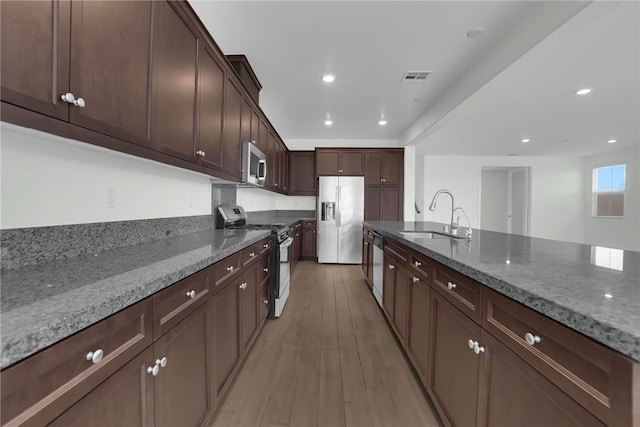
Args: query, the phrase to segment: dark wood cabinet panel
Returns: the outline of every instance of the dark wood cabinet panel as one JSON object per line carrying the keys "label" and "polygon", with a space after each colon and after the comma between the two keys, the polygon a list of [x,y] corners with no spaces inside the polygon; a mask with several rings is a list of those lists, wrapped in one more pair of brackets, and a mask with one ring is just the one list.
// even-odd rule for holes
{"label": "dark wood cabinet panel", "polygon": [[240,290],[240,319],[241,343],[243,351],[246,351],[251,343],[257,331],[258,323],[257,315],[258,313],[257,299],[258,295],[257,270],[257,265],[255,262],[251,267],[247,268],[243,273],[241,277]]}
{"label": "dark wood cabinet panel", "polygon": [[315,154],[316,164],[316,168],[315,166],[317,176],[327,176],[338,175],[339,156],[339,152],[335,151],[316,150]]}
{"label": "dark wood cabinet panel", "polygon": [[382,187],[379,185],[365,185],[365,202],[364,217],[365,221],[378,221],[381,219],[381,215]]}
{"label": "dark wood cabinet panel", "polygon": [[380,219],[384,221],[402,221],[403,195],[400,186],[394,185],[383,185],[381,188],[381,202],[380,206],[381,212]]}
{"label": "dark wood cabinet panel", "polygon": [[395,260],[386,253],[385,253],[383,257],[383,307],[388,319],[393,320],[394,316],[395,299],[395,273],[396,265]]}
{"label": "dark wood cabinet panel", "polygon": [[147,366],[153,365],[153,349],[149,347],[132,360],[127,363],[106,380],[81,399],[48,425],[52,427],[120,426],[133,426],[154,427],[154,397],[153,376],[146,373]]}
{"label": "dark wood cabinet panel", "polygon": [[209,305],[204,305],[164,335],[154,343],[154,363],[161,363],[158,375],[154,377],[155,405],[155,426],[199,426],[212,414],[215,402],[215,395],[211,388],[211,364],[213,353],[211,309]]}
{"label": "dark wood cabinet panel", "polygon": [[[479,427],[528,425],[533,426],[565,426],[569,427],[604,426],[599,420],[537,372],[489,334],[483,331],[480,340],[486,351],[482,353],[483,367],[481,373],[477,421]],[[611,425],[631,425],[631,424],[615,424]]]}
{"label": "dark wood cabinet panel", "polygon": [[445,424],[455,426],[475,426],[478,394],[479,357],[468,344],[470,339],[474,342],[480,341],[480,327],[435,291],[431,293],[431,323],[430,328],[431,348],[428,377],[429,381],[427,389],[440,413],[446,418]]}
{"label": "dark wood cabinet panel", "polygon": [[263,150],[263,146],[261,142],[260,137],[261,124],[260,115],[257,109],[252,108],[251,115],[251,125],[250,140],[254,142],[262,152]]}
{"label": "dark wood cabinet panel", "polygon": [[403,342],[403,346],[406,339],[409,303],[409,275],[407,269],[403,267],[401,263],[396,263],[395,275],[395,288],[393,320],[401,342]]}
{"label": "dark wood cabinet panel", "polygon": [[338,176],[342,175],[349,176],[364,176],[364,152],[360,150],[344,149],[321,149],[316,149],[316,176]]}
{"label": "dark wood cabinet panel", "polygon": [[477,323],[480,323],[481,319],[482,290],[483,286],[471,279],[441,264],[433,262],[432,281],[434,287],[438,288],[445,297],[454,305]]}
{"label": "dark wood cabinet panel", "polygon": [[224,131],[223,136],[223,159],[224,171],[229,174],[237,177],[241,176],[241,154],[242,149],[241,130],[241,122],[243,97],[241,88],[235,78],[229,76],[225,89]]}
{"label": "dark wood cabinet panel", "polygon": [[402,151],[385,150],[381,152],[381,173],[380,177],[382,184],[400,184],[403,182],[404,160],[404,152]]}
{"label": "dark wood cabinet panel", "polygon": [[370,184],[375,185],[380,184],[381,180],[382,173],[381,166],[381,159],[382,155],[381,151],[366,151],[365,154],[365,185]]}
{"label": "dark wood cabinet panel", "polygon": [[[70,122],[127,141],[149,147],[153,146],[151,136],[152,25],[152,12],[157,3],[144,1],[130,2],[90,1],[72,2],[70,74],[70,92],[85,101],[85,107],[70,106]],[[191,66],[195,65],[195,49],[190,54]],[[163,28],[156,34],[161,40]],[[190,96],[192,112],[194,92]],[[169,65],[166,61],[159,63],[161,67]],[[190,72],[195,76],[195,68],[189,68]],[[163,74],[163,68],[157,71]]]}
{"label": "dark wood cabinet panel", "polygon": [[314,196],[316,192],[315,155],[313,151],[293,151],[289,153],[289,195],[303,195]]}
{"label": "dark wood cabinet panel", "polygon": [[301,251],[301,258],[308,260],[315,260],[317,257],[317,224],[315,220],[311,221],[308,220],[303,222],[302,240]]}
{"label": "dark wood cabinet panel", "polygon": [[[243,96],[241,107],[241,122],[240,139],[241,143],[248,142],[256,139],[258,137],[252,137],[253,130],[252,129],[252,117],[254,113],[253,107],[247,96]],[[256,130],[256,136],[258,131]]]}
{"label": "dark wood cabinet panel", "polygon": [[422,280],[410,283],[410,290],[409,329],[407,339],[407,349],[413,361],[417,371],[424,384],[428,384],[427,381],[429,330],[430,302],[430,285]]}
{"label": "dark wood cabinet panel", "polygon": [[190,161],[195,160],[195,127],[196,69],[198,50],[198,36],[187,22],[187,18],[170,3],[157,2],[157,26],[155,48],[155,100],[154,104],[155,140],[155,147],[158,151]]}
{"label": "dark wood cabinet panel", "polygon": [[373,236],[373,232],[367,228],[363,228],[363,238],[362,261],[362,270],[365,277],[370,288],[372,288],[373,284],[373,247],[374,243]]}
{"label": "dark wood cabinet panel", "polygon": [[201,164],[213,168],[223,168],[223,120],[225,116],[225,70],[218,56],[205,44],[201,42],[199,50],[198,75],[198,128],[196,150],[204,152],[204,156],[199,156]]}
{"label": "dark wood cabinet panel", "polygon": [[69,105],[59,97],[69,91],[70,24],[70,2],[48,1],[0,1],[0,51],[1,67],[0,71],[1,87],[1,100],[59,119],[68,120]]}
{"label": "dark wood cabinet panel", "polygon": [[279,141],[279,160],[280,192],[284,194],[289,194],[289,159],[287,151],[282,141]]}
{"label": "dark wood cabinet panel", "polygon": [[241,356],[240,347],[240,333],[238,317],[239,307],[239,286],[240,282],[237,280],[232,280],[219,292],[212,299],[214,358],[214,383],[216,395],[220,396],[224,391],[230,382],[232,374],[240,361]]}
{"label": "dark wood cabinet panel", "polygon": [[360,176],[364,175],[364,151],[353,151],[349,150],[340,152],[339,163],[339,168],[338,172],[342,175],[353,175]]}
{"label": "dark wood cabinet panel", "polygon": [[[267,156],[269,149],[270,145],[270,133],[268,125],[264,119],[261,115],[255,116],[254,114],[253,118],[258,117],[258,133],[256,141],[259,149]],[[267,173],[269,173],[269,169],[267,169]]]}

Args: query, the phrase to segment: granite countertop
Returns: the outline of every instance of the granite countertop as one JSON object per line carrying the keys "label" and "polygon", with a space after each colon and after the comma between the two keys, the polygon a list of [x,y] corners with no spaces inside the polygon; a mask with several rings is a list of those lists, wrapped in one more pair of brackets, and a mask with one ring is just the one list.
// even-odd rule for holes
{"label": "granite countertop", "polygon": [[474,229],[472,238],[469,244],[464,240],[422,238],[398,232],[407,230],[420,231],[434,230],[440,231],[443,224],[426,222],[406,222],[366,221],[366,225],[384,236],[392,238],[421,253],[540,313],[545,315],[635,360],[640,362],[640,252],[606,248]]}
{"label": "granite countertop", "polygon": [[2,293],[0,297],[0,322],[2,337],[2,351],[0,368],[4,368],[103,319],[224,258],[270,235],[268,230],[209,230],[105,251],[91,255],[84,255],[47,263],[2,271]]}
{"label": "granite countertop", "polygon": [[315,211],[258,211],[254,212],[247,212],[248,217],[247,224],[283,224],[290,226],[299,221],[304,220],[316,220]]}

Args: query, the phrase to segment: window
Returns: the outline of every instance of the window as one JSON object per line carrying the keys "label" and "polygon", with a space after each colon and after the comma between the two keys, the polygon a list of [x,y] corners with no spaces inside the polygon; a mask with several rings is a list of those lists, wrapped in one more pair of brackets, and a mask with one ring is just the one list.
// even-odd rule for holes
{"label": "window", "polygon": [[623,217],[624,211],[625,170],[625,164],[603,167],[593,169],[593,217]]}

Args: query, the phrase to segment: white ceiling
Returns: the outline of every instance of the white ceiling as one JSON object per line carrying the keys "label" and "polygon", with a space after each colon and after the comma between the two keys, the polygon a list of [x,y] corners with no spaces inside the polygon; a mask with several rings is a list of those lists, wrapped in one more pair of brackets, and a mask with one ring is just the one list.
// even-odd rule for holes
{"label": "white ceiling", "polygon": [[[225,54],[245,54],[263,86],[259,103],[284,140],[336,140],[336,145],[349,145],[348,140],[399,140],[399,144],[416,144],[418,154],[499,155],[587,155],[640,144],[640,9],[638,1],[593,3],[575,14],[585,3],[571,2],[497,1],[189,1]],[[432,71],[424,83],[400,83],[406,70]],[[468,39],[466,31],[478,27],[486,28],[482,38]],[[579,98],[573,92],[584,85],[593,88],[592,94]],[[327,72],[337,75],[335,82],[327,86],[320,78]],[[330,128],[322,124],[329,113],[334,123]],[[376,123],[383,116],[389,122],[383,128]],[[533,141],[525,145],[519,140],[527,136]],[[618,140],[617,144],[605,144],[610,137]],[[560,29],[548,34],[573,15]]]}

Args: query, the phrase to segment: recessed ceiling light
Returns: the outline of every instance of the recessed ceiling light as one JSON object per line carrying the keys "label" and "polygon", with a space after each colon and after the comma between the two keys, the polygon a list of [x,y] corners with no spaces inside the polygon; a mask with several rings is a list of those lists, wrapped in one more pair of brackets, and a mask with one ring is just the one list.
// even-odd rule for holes
{"label": "recessed ceiling light", "polygon": [[327,126],[331,126],[333,123],[334,122],[330,119],[326,119],[324,122],[325,125]]}
{"label": "recessed ceiling light", "polygon": [[524,143],[529,143],[531,140],[529,138],[525,138],[521,140],[523,144]]}
{"label": "recessed ceiling light", "polygon": [[327,74],[323,76],[322,79],[325,83],[330,83],[334,81],[335,80],[335,76],[331,74]]}
{"label": "recessed ceiling light", "polygon": [[378,124],[381,126],[385,126],[387,123],[387,121],[383,119],[382,119],[378,121]]}
{"label": "recessed ceiling light", "polygon": [[483,35],[483,34],[485,30],[483,27],[477,27],[468,31],[466,34],[468,38],[477,38]]}
{"label": "recessed ceiling light", "polygon": [[584,88],[574,92],[578,95],[584,95],[588,94],[593,90],[588,88]]}
{"label": "recessed ceiling light", "polygon": [[609,293],[607,293],[603,295],[606,297],[604,298],[611,299],[613,298],[613,295]]}
{"label": "recessed ceiling light", "polygon": [[617,142],[617,140],[615,139],[609,139],[607,142],[607,143],[612,144]]}

